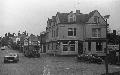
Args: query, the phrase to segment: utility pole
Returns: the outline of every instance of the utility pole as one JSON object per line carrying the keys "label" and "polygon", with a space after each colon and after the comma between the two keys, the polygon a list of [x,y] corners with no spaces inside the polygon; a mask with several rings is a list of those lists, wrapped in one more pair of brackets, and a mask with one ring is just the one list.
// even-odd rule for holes
{"label": "utility pole", "polygon": [[107,34],[108,34],[107,29],[107,18],[106,21],[106,53],[105,62],[106,74],[107,75],[108,75],[108,46],[107,48],[108,43]]}
{"label": "utility pole", "polygon": [[107,19],[108,19],[110,15],[108,15],[104,16],[104,17],[106,21],[106,52],[105,50],[106,55],[105,59],[105,63],[106,75],[108,75],[108,45],[107,47],[108,43],[108,38],[107,37],[108,31],[107,30],[108,26]]}

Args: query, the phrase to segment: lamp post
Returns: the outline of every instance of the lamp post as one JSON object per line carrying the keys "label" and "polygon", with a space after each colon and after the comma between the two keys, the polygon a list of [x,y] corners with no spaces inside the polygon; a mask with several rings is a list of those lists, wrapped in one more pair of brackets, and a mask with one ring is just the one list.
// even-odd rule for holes
{"label": "lamp post", "polygon": [[106,21],[106,52],[105,50],[106,55],[105,59],[105,63],[106,75],[108,75],[108,50],[107,43],[108,45],[107,34],[108,34],[107,27],[108,29],[107,18],[108,20],[110,15],[105,15],[104,17]]}

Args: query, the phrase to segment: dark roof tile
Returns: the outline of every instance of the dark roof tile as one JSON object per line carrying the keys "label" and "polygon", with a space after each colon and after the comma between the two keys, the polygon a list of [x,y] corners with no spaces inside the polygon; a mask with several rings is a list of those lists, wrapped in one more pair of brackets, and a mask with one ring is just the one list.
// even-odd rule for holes
{"label": "dark roof tile", "polygon": [[65,23],[68,22],[68,13],[58,13],[58,17],[59,17],[61,23]]}
{"label": "dark roof tile", "polygon": [[87,14],[79,14],[81,15],[76,15],[76,23],[84,23],[88,21],[90,19],[88,17],[90,16]]}

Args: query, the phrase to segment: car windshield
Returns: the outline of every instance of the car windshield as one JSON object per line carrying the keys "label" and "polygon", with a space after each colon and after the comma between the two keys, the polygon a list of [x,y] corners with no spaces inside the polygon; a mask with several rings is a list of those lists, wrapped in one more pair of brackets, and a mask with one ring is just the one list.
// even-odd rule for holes
{"label": "car windshield", "polygon": [[7,55],[11,56],[16,56],[18,54],[13,53],[11,53]]}

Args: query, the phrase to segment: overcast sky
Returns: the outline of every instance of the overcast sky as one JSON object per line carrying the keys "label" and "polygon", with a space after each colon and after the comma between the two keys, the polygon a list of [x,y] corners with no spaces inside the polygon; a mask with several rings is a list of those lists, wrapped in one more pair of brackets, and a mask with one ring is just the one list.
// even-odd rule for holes
{"label": "overcast sky", "polygon": [[94,10],[98,10],[102,16],[107,15],[108,15],[109,13],[110,17],[108,21],[109,24],[112,29],[116,29],[120,28],[120,0],[0,0],[0,36],[2,36],[7,32],[11,32],[11,33],[15,32],[16,33],[20,30],[22,32],[26,30],[28,33],[32,33],[36,35],[38,34],[39,36],[40,32],[45,31],[46,26],[47,22],[47,19],[52,17],[52,16],[56,15],[57,12],[67,12],[74,11],[74,13],[76,9],[79,9],[81,13],[88,13]]}

